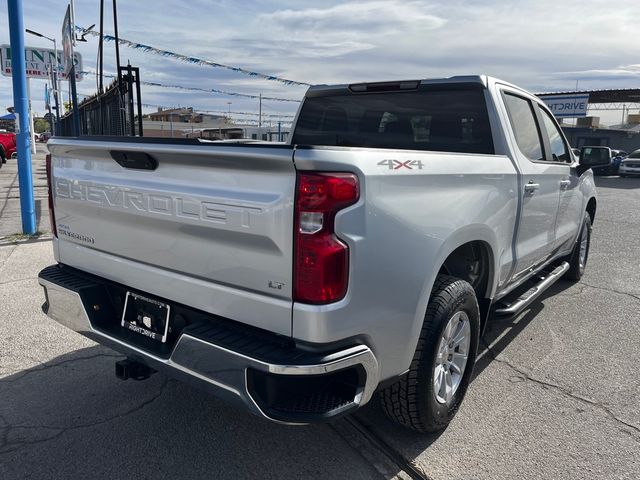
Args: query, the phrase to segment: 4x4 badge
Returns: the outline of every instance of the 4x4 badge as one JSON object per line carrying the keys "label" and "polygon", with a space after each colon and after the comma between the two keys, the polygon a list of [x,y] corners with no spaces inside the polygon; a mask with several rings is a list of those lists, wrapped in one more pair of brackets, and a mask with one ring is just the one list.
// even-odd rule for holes
{"label": "4x4 badge", "polygon": [[410,160],[402,161],[394,159],[386,159],[381,161],[376,165],[383,166],[387,166],[389,170],[398,170],[404,168],[411,170],[416,169],[422,169],[423,165],[422,161],[418,160]]}

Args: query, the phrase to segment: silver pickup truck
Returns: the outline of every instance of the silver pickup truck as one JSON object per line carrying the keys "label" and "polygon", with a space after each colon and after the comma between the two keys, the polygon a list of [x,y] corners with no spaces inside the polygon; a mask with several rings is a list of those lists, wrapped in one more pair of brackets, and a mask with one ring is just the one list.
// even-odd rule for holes
{"label": "silver pickup truck", "polygon": [[386,412],[401,424],[422,432],[443,429],[457,411],[470,381],[482,331],[491,316],[516,314],[561,276],[577,281],[585,269],[597,198],[590,167],[608,163],[598,148],[585,148],[576,159],[554,118],[542,102],[522,89],[485,75],[441,79],[310,87],[300,108],[288,144],[250,142],[222,143],[193,140],[91,137],[51,139],[48,144],[49,201],[56,265],[45,268],[38,277],[47,297],[43,309],[52,319],[127,356],[115,365],[118,378],[144,379],[159,370],[204,388],[267,419],[294,424],[325,421],[356,410],[377,393]]}

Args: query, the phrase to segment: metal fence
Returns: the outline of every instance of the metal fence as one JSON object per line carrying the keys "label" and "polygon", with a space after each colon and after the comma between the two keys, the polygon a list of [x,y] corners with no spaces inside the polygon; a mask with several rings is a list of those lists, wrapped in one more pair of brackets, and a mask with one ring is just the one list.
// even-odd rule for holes
{"label": "metal fence", "polygon": [[[107,88],[104,93],[87,98],[78,105],[80,130],[80,135],[142,136],[142,118],[139,77],[139,68],[128,66],[121,68],[121,80],[114,80]],[[69,112],[61,118],[60,136],[74,136],[73,113]]]}

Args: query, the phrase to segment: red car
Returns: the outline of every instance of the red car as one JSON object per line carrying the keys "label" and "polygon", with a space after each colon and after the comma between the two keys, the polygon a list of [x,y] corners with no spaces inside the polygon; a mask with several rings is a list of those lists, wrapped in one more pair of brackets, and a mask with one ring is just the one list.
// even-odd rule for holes
{"label": "red car", "polygon": [[16,137],[15,133],[7,132],[0,132],[0,169],[3,163],[6,163],[6,160],[14,155],[16,151]]}

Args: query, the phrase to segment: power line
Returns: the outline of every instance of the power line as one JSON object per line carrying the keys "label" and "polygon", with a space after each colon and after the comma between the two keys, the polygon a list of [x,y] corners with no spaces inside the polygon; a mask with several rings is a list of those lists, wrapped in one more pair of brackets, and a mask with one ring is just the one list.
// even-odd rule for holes
{"label": "power line", "polygon": [[[192,64],[226,69],[253,77],[257,77],[272,81],[276,81],[287,85],[298,86],[309,86],[310,84],[303,82],[287,79],[280,77],[252,71],[243,68],[231,66],[209,60],[177,53],[161,49],[141,43],[135,42],[119,37],[117,43],[131,48],[158,55],[175,59]],[[92,30],[85,29],[76,25],[74,28],[85,35],[88,34],[93,36],[100,37],[100,33]],[[103,35],[103,40],[115,42],[116,38],[110,35]]]}

